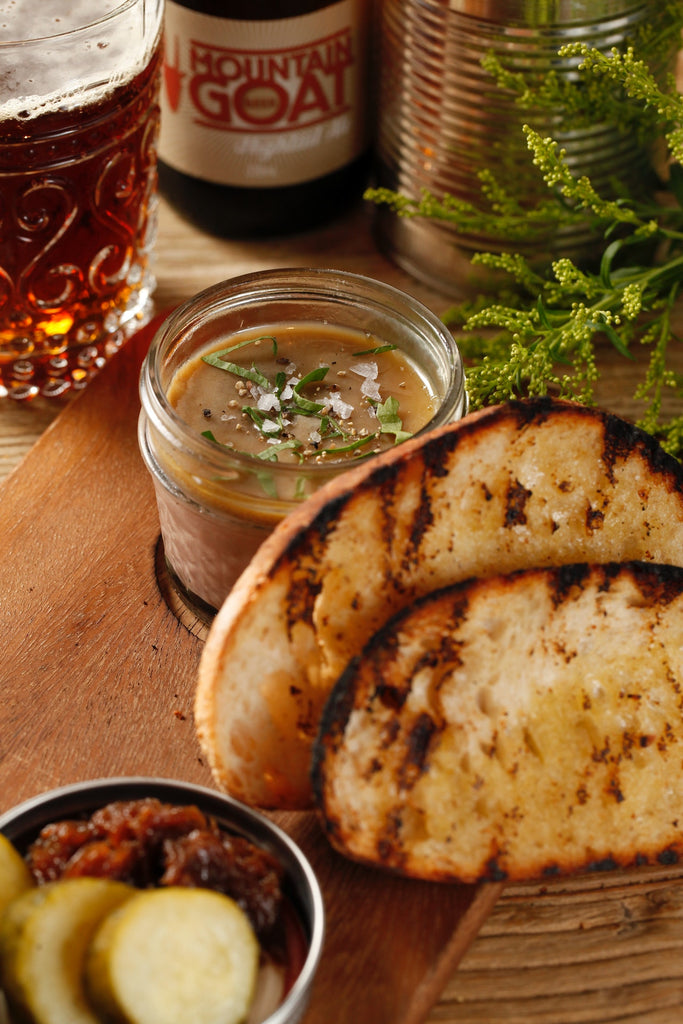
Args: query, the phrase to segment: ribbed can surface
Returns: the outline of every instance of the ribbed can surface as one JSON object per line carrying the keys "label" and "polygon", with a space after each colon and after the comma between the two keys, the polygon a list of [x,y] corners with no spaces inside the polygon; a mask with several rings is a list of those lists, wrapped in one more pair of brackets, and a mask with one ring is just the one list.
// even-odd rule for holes
{"label": "ribbed can surface", "polygon": [[[578,59],[557,57],[559,48],[568,43],[585,43],[600,50],[625,49],[637,37],[643,44],[637,55],[645,57],[656,74],[672,68],[675,51],[670,42],[671,11],[663,0],[383,0],[381,7],[379,119],[377,137],[378,184],[417,199],[425,189],[440,198],[446,193],[476,204],[481,194],[480,170],[490,169],[502,184],[532,202],[545,190],[532,163],[521,128],[524,123],[559,141],[575,174],[587,174],[598,190],[608,189],[615,173],[635,186],[646,177],[649,155],[632,133],[622,133],[611,122],[566,129],[557,110],[520,111],[511,92],[500,87],[480,62],[491,53],[509,70],[535,79],[549,71],[576,80]],[[378,212],[379,243],[392,258],[416,276],[452,292],[473,252],[501,248],[500,239],[459,233],[440,222],[397,216],[382,208]],[[574,228],[548,241],[553,252],[579,257],[594,244],[587,229]]]}

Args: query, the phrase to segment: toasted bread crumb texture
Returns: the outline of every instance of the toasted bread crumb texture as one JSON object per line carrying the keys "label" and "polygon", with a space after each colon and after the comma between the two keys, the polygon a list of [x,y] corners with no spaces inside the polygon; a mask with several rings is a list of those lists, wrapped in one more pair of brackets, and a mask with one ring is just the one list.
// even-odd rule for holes
{"label": "toasted bread crumb texture", "polygon": [[418,877],[470,881],[486,878],[529,879],[552,873],[676,859],[683,850],[683,571],[674,567],[637,564],[530,571],[457,586],[430,596],[388,624],[339,681],[326,710],[314,756],[314,783],[331,840],[346,854]]}
{"label": "toasted bread crumb texture", "polygon": [[215,619],[200,668],[196,707],[197,732],[218,784],[247,802],[266,807],[306,807],[312,802],[308,772],[311,745],[327,694],[347,663],[390,615],[432,590],[464,579],[574,562],[607,562],[633,559],[680,564],[683,553],[683,470],[650,437],[611,415],[562,401],[532,400],[483,410],[426,437],[412,440],[344,474],[285,519],[259,551]]}

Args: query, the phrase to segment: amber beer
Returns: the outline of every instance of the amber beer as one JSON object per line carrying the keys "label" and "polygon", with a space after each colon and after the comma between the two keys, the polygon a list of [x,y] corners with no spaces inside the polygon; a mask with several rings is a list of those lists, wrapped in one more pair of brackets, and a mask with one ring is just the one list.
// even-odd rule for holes
{"label": "amber beer", "polygon": [[[0,0],[0,14],[4,15],[0,49],[2,67],[23,68],[16,88],[3,76],[0,85],[0,394],[16,398],[67,394],[83,386],[136,327],[149,318],[154,280],[150,268],[150,250],[153,242],[156,183],[156,145],[159,117],[158,95],[161,66],[161,0],[88,0],[86,22],[99,15],[94,24],[81,24],[75,4],[72,25],[64,20],[65,5],[44,0],[38,8],[28,0],[6,5]],[[31,30],[41,40],[21,39],[21,10],[31,8]],[[35,54],[43,78],[25,73]],[[34,26],[38,14],[46,16],[43,25]],[[20,41],[5,38],[13,32]]]}

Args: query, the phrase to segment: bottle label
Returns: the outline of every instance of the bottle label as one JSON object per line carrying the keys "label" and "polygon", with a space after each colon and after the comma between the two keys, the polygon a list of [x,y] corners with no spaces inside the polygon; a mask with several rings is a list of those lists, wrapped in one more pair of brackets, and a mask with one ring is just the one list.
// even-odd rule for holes
{"label": "bottle label", "polygon": [[262,188],[303,183],[342,168],[367,149],[369,141],[368,3],[364,0],[341,0],[313,13],[274,21],[249,21],[221,18],[193,11],[172,0],[166,0],[165,51],[159,155],[172,168],[216,184]]}

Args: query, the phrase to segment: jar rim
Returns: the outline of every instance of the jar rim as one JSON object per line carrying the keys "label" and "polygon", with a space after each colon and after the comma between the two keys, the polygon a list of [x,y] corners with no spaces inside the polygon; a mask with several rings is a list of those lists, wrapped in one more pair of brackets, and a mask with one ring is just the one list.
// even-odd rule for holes
{"label": "jar rim", "polygon": [[[266,299],[281,299],[287,303],[306,297],[332,301],[341,304],[364,303],[420,327],[424,336],[433,337],[442,347],[450,374],[449,384],[434,415],[413,437],[419,436],[463,415],[467,407],[464,368],[456,341],[444,323],[421,301],[390,284],[353,272],[323,268],[296,267],[257,271],[220,281],[191,297],[171,312],[156,331],[142,365],[139,384],[142,412],[166,440],[198,457],[217,470],[232,467],[252,468],[257,460],[251,455],[221,448],[200,434],[180,417],[168,400],[161,378],[162,362],[173,345],[203,324],[218,318],[222,310],[259,305]],[[346,463],[277,463],[277,473],[328,477],[358,464],[351,460]]]}

